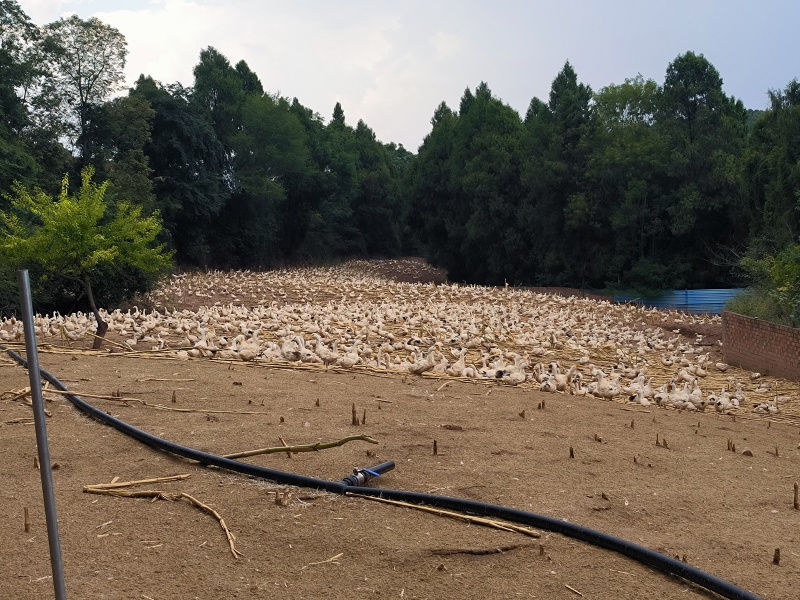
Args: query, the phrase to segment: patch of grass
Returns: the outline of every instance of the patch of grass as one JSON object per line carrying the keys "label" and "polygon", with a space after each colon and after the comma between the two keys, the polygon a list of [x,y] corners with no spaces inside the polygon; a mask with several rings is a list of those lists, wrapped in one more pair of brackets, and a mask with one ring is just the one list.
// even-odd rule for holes
{"label": "patch of grass", "polygon": [[725,308],[735,313],[763,320],[775,324],[793,327],[795,326],[791,319],[791,316],[786,313],[767,291],[759,289],[749,289],[737,296],[727,303]]}

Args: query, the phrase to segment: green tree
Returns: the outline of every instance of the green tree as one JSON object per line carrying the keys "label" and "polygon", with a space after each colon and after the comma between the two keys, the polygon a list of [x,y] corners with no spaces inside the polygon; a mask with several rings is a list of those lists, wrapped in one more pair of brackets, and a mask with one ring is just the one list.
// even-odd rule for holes
{"label": "green tree", "polygon": [[303,127],[289,109],[290,105],[285,99],[257,94],[247,94],[241,105],[239,115],[239,131],[230,137],[233,193],[220,214],[216,243],[222,254],[235,265],[262,268],[276,264],[281,260],[280,243],[282,237],[284,205],[287,201],[287,187],[305,176],[310,168],[310,158]]}
{"label": "green tree", "polygon": [[227,161],[225,151],[203,110],[190,100],[190,92],[179,85],[163,86],[149,77],[141,76],[132,91],[132,96],[143,98],[153,110],[152,132],[144,148],[152,174],[153,189],[156,207],[162,216],[170,247],[174,249],[179,264],[201,266],[207,266],[211,257],[209,243],[214,221],[231,193],[224,180],[224,172]]}
{"label": "green tree", "polygon": [[361,233],[367,255],[384,257],[397,256],[401,251],[400,230],[400,204],[398,186],[398,174],[394,171],[390,156],[386,149],[376,138],[375,133],[360,119],[353,135],[354,148],[357,153],[357,192],[353,200],[353,216],[355,225]]}
{"label": "green tree", "polygon": [[287,179],[287,200],[284,204],[281,246],[284,256],[291,261],[317,261],[328,260],[342,254],[341,226],[328,201],[332,188],[333,174],[325,171],[330,162],[330,150],[327,143],[327,132],[322,116],[301,104],[295,97],[289,109],[304,130],[310,161],[310,169]]}
{"label": "green tree", "polygon": [[151,177],[152,173],[145,150],[151,139],[152,121],[155,113],[146,99],[140,95],[131,94],[111,100],[100,105],[90,107],[87,119],[83,160],[94,165],[98,179],[110,180],[109,201],[122,200],[141,205],[146,213],[155,209]]}
{"label": "green tree", "polygon": [[730,302],[728,308],[738,313],[793,327],[800,327],[800,243],[787,245],[780,253],[766,255],[760,258],[746,257],[741,260],[741,266],[746,274],[749,284],[748,289]]}
{"label": "green tree", "polygon": [[[325,194],[320,203],[320,216],[327,222],[320,228],[325,237],[333,243],[334,255],[345,256],[364,256],[366,252],[362,231],[355,225],[353,207],[358,189],[358,155],[353,128],[346,124],[344,110],[338,101],[334,107],[331,120],[325,128],[325,146],[327,161],[323,166],[326,187]],[[313,240],[313,232],[308,235]]]}
{"label": "green tree", "polygon": [[696,286],[721,284],[730,274],[710,259],[715,247],[743,246],[748,234],[746,205],[742,194],[741,164],[746,136],[747,114],[741,102],[726,96],[722,89],[722,78],[714,66],[702,55],[689,52],[679,56],[668,66],[660,100],[656,124],[670,148],[667,183],[669,223],[676,259],[675,274],[684,278],[685,285]]}
{"label": "green tree", "polygon": [[748,141],[745,163],[745,183],[748,196],[751,200],[752,227],[751,254],[758,255],[778,252],[796,241],[800,232],[800,82],[796,79],[788,84],[784,90],[773,90],[769,91],[770,107],[755,122]]}
{"label": "green tree", "polygon": [[548,103],[533,99],[525,117],[524,162],[521,176],[526,195],[521,215],[522,229],[525,233],[525,247],[529,248],[527,262],[528,279],[543,285],[582,285],[586,282],[596,283],[598,265],[603,265],[603,256],[596,251],[599,212],[588,192],[586,179],[593,129],[592,89],[579,82],[574,68],[567,61],[552,83]]}
{"label": "green tree", "polygon": [[31,150],[24,137],[25,130],[31,124],[24,98],[24,89],[33,76],[34,68],[30,60],[30,49],[38,38],[38,31],[16,1],[12,0],[0,0],[0,189],[6,189],[15,180],[31,181],[38,171],[39,167]]}
{"label": "green tree", "polygon": [[608,285],[619,288],[629,287],[649,291],[667,286],[670,282],[661,266],[668,263],[672,251],[665,192],[668,156],[666,141],[654,126],[660,89],[654,80],[644,80],[640,75],[621,84],[604,87],[594,97],[598,134],[590,152],[588,177],[600,224],[609,234],[606,239],[610,258],[607,262],[603,278]]}
{"label": "green tree", "polygon": [[521,119],[516,111],[493,96],[487,84],[482,82],[474,91],[466,89],[461,99],[457,115],[444,103],[440,104],[431,120],[432,130],[426,137],[409,174],[410,186],[410,228],[420,230],[428,258],[435,264],[446,269],[450,278],[469,282],[497,284],[507,279],[518,281],[523,278],[523,239],[518,221],[522,193],[520,187],[521,149],[523,130]]}
{"label": "green tree", "polygon": [[515,110],[494,96],[486,83],[482,82],[473,93],[465,93],[461,103],[455,139],[455,148],[451,173],[456,200],[464,208],[464,238],[460,250],[464,260],[465,279],[482,283],[501,284],[507,279],[514,283],[521,282],[524,276],[520,254],[524,248],[517,221],[521,199],[520,178],[523,129],[521,118]]}
{"label": "green tree", "polygon": [[82,157],[89,142],[85,137],[91,108],[103,102],[119,89],[124,81],[124,69],[127,53],[127,44],[123,35],[116,29],[93,17],[84,21],[76,15],[53,22],[45,27],[46,43],[50,51],[51,62],[47,84],[58,100],[56,117],[63,126],[63,133],[69,137],[72,146]]}
{"label": "green tree", "polygon": [[454,151],[456,130],[459,116],[443,101],[436,109],[431,119],[432,130],[425,136],[417,157],[411,166],[408,180],[410,203],[408,223],[411,230],[416,232],[428,260],[437,267],[447,268],[452,279],[462,280],[465,269],[460,267],[460,246],[465,236],[465,212],[451,192],[451,157]]}
{"label": "green tree", "polygon": [[55,201],[39,188],[32,193],[20,184],[15,184],[8,198],[12,209],[0,213],[0,260],[17,268],[35,268],[53,285],[64,285],[67,281],[81,286],[98,325],[94,347],[99,349],[108,327],[100,315],[94,291],[102,284],[102,277],[111,270],[135,272],[144,276],[144,281],[151,285],[171,267],[171,255],[155,242],[161,231],[159,216],[142,217],[141,207],[121,202],[110,211],[105,199],[108,182],[98,185],[92,182],[94,168],[88,167],[82,171],[82,186],[76,194],[69,194],[67,176],[63,180],[61,193]]}
{"label": "green tree", "polygon": [[230,156],[230,140],[239,131],[241,106],[244,100],[246,86],[251,88],[251,93],[259,93],[260,83],[256,86],[246,65],[241,66],[238,70],[233,68],[228,59],[215,48],[209,47],[201,51],[199,62],[193,69],[194,81],[192,101],[197,103],[207,114],[219,139]]}

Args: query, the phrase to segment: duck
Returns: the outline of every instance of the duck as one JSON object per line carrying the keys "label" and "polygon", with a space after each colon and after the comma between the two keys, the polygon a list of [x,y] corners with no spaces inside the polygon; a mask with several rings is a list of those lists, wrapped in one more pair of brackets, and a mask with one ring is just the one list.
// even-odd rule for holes
{"label": "duck", "polygon": [[754,405],[754,412],[762,414],[768,414],[772,415],[780,413],[780,408],[775,403],[771,402],[765,402]]}
{"label": "duck", "polygon": [[556,382],[551,378],[546,378],[539,386],[540,391],[551,393],[554,393],[558,391]]}
{"label": "duck", "polygon": [[408,367],[408,371],[410,374],[420,376],[426,372],[432,370],[436,364],[434,358],[435,348],[431,347],[427,355],[423,358],[415,362]]}
{"label": "duck", "polygon": [[620,384],[621,376],[616,375],[613,379],[603,376],[598,379],[596,388],[594,392],[594,395],[604,399],[610,400],[622,394],[622,389]]}
{"label": "duck", "polygon": [[466,368],[466,356],[467,348],[461,348],[459,352],[459,356],[457,361],[451,365],[448,365],[445,370],[445,373],[451,376],[456,377],[460,377],[464,376],[464,372]]}
{"label": "duck", "polygon": [[[340,356],[337,349],[338,343],[338,339],[333,342],[331,350],[322,342],[322,338],[317,332],[314,335],[317,341],[315,348],[315,352],[327,370],[332,365],[336,363]],[[379,363],[380,361],[380,355],[379,357]]]}
{"label": "duck", "polygon": [[335,364],[344,368],[349,369],[360,363],[361,359],[354,344],[346,353],[338,358]]}

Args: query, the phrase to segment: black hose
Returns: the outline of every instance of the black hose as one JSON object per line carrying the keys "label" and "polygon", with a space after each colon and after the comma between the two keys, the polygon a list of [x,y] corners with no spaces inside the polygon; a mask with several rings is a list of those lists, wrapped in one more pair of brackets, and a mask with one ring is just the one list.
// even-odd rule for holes
{"label": "black hose", "polygon": [[[730,600],[761,600],[759,596],[687,564],[644,547],[610,535],[558,519],[501,506],[457,498],[422,493],[353,486],[340,482],[334,482],[256,466],[199,451],[164,440],[132,426],[87,403],[74,394],[66,393],[65,397],[80,411],[153,448],[196,461],[205,466],[212,466],[255,477],[271,480],[281,484],[317,489],[339,494],[349,492],[418,504],[424,504],[450,510],[506,520],[558,533],[598,547],[613,551],[668,574],[675,575]],[[63,392],[68,392],[68,388],[55,377],[41,368],[41,377]],[[12,358],[26,368],[28,362],[12,350],[1,347]]]}

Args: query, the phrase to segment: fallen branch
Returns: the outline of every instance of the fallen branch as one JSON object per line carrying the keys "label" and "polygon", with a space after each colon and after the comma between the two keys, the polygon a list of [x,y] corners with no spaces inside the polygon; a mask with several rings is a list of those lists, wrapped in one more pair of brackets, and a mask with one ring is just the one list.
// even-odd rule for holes
{"label": "fallen branch", "polygon": [[438,515],[498,529],[505,531],[521,533],[536,538],[542,537],[539,532],[517,525],[480,517],[414,504],[377,497],[363,495],[346,491],[346,495],[383,503],[409,508]]}
{"label": "fallen branch", "polygon": [[365,441],[374,444],[378,444],[378,441],[366,435],[356,435],[354,436],[349,436],[339,440],[330,442],[299,445],[290,446],[284,445],[277,447],[271,447],[231,454],[223,455],[224,458],[234,459],[247,457],[257,455],[283,452],[292,453],[317,451],[337,447],[352,441]]}
{"label": "fallen branch", "polygon": [[157,378],[147,377],[145,378],[135,380],[138,382],[192,382],[197,381],[193,378]]}
{"label": "fallen branch", "polygon": [[303,566],[300,571],[304,570],[310,566],[325,564],[331,563],[335,564],[339,564],[338,559],[342,557],[343,553],[336,554],[337,555],[323,561],[313,562]]}
{"label": "fallen branch", "polygon": [[[87,331],[86,335],[90,336],[96,340],[99,339],[109,344],[122,349],[131,351],[134,349],[126,342],[120,343],[105,337],[106,336],[99,336],[94,333]],[[62,325],[61,330],[61,338],[63,342],[72,342],[67,338],[65,329]]]}
{"label": "fallen branch", "polygon": [[11,401],[23,400],[26,396],[30,394],[30,389],[31,388],[27,387],[20,390],[10,390],[0,393],[0,399]]}
{"label": "fallen branch", "polygon": [[576,589],[566,584],[564,584],[566,588],[575,594],[581,597],[582,597],[584,596],[585,595]]}
{"label": "fallen branch", "polygon": [[[183,492],[176,493],[157,490],[145,490],[137,491],[117,489],[110,489],[106,486],[135,485],[142,482],[159,480],[142,480],[138,482],[127,482],[123,484],[106,484],[88,485],[83,487],[83,492],[88,493],[131,498],[148,498],[175,501],[183,499],[205,512],[215,517],[226,535],[230,549],[234,557],[245,556],[234,547],[235,536],[228,528],[222,516],[212,508],[190,495]],[[183,476],[174,476],[178,478],[186,478]],[[171,480],[175,478],[161,478]]]}
{"label": "fallen branch", "polygon": [[291,450],[288,449],[288,445],[283,438],[284,437],[279,436],[279,440],[281,443],[283,447],[287,448],[286,453],[289,458],[291,458],[292,457]]}
{"label": "fallen branch", "polygon": [[11,419],[13,420],[4,421],[0,422],[0,425],[4,425],[21,424],[30,425],[36,423],[32,417],[20,417],[22,418]]}
{"label": "fallen branch", "polygon": [[502,547],[485,549],[435,549],[430,552],[433,554],[439,556],[447,556],[460,554],[477,555],[490,555],[503,553],[521,548],[530,547],[532,546],[529,544],[515,544]]}
{"label": "fallen branch", "polygon": [[[30,387],[26,387],[21,390],[11,390],[3,393],[1,397],[10,401],[20,401],[31,407],[33,406]],[[52,417],[52,413],[48,409],[44,408],[44,412],[47,417]],[[42,391],[43,395],[52,391],[47,385]]]}
{"label": "fallen branch", "polygon": [[91,488],[93,490],[103,490],[147,484],[184,480],[190,477],[190,474],[178,474],[178,475],[156,478],[123,482],[117,482],[116,479],[110,483],[100,484],[93,484],[84,486],[83,491],[88,492],[87,488]]}
{"label": "fallen branch", "polygon": [[148,407],[166,411],[190,413],[217,414],[259,415],[267,415],[267,412],[251,411],[239,411],[217,410],[199,409],[177,408],[165,406],[161,404],[154,404],[138,398],[128,397],[122,397],[75,392],[76,391],[65,391],[50,389],[47,392],[67,395],[120,402],[124,404],[131,402],[135,402]]}

